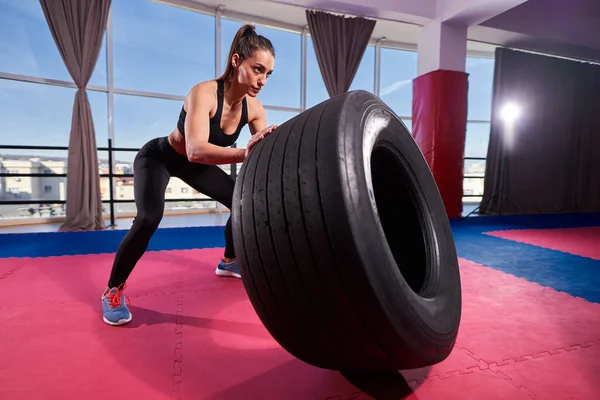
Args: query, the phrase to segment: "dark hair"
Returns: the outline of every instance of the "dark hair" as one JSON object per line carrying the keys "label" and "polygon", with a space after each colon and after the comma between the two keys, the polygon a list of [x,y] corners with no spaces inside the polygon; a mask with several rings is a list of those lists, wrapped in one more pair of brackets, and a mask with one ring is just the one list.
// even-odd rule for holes
{"label": "dark hair", "polygon": [[275,57],[275,50],[270,40],[262,35],[257,34],[253,25],[247,24],[241,27],[237,32],[233,40],[227,60],[226,69],[219,79],[227,81],[231,80],[233,78],[234,70],[231,64],[232,58],[235,53],[240,57],[240,62],[252,56],[256,50],[262,49],[270,52]]}

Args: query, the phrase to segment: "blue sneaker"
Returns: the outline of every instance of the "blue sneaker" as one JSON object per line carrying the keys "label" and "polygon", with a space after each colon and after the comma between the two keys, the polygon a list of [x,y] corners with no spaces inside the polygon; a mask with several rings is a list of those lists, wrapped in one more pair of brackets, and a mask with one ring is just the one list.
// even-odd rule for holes
{"label": "blue sneaker", "polygon": [[118,288],[114,287],[109,290],[107,289],[103,294],[101,298],[102,299],[103,319],[105,323],[115,326],[126,324],[132,320],[132,316],[125,302],[126,298],[128,300],[130,299],[124,294],[125,284],[121,284]]}
{"label": "blue sneaker", "polygon": [[241,275],[236,261],[231,262],[227,264],[222,258],[217,267],[215,272],[217,276],[228,277],[235,277],[241,279]]}

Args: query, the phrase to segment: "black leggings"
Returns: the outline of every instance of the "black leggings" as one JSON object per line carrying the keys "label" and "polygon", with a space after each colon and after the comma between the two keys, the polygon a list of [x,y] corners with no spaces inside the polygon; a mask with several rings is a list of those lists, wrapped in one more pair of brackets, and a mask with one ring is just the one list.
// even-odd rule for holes
{"label": "black leggings", "polygon": [[[137,213],[131,228],[121,242],[116,254],[107,287],[117,287],[126,281],[137,263],[146,250],[152,236],[157,229],[162,219],[165,205],[165,192],[171,176],[177,177],[194,189],[208,196],[231,209],[235,180],[217,165],[208,165],[189,162],[187,158],[176,152],[169,143],[167,137],[161,137],[150,141],[141,148],[134,161],[134,194]],[[232,235],[231,217],[229,217],[225,229],[225,249],[224,256],[228,258],[235,258]]]}

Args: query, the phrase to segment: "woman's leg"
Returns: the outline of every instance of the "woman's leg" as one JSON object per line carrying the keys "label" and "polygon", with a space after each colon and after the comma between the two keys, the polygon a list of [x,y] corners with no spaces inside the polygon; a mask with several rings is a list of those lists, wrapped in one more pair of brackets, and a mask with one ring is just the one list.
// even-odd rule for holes
{"label": "woman's leg", "polygon": [[[194,189],[215,200],[231,210],[235,183],[233,178],[217,165],[208,165],[188,163],[184,168],[178,168],[176,175],[183,181]],[[239,270],[235,261],[236,256],[233,241],[231,215],[227,221],[225,228],[225,245],[224,256],[217,268],[217,274],[223,276],[232,276],[240,278]]]}
{"label": "woman's leg", "polygon": [[148,157],[139,157],[134,164],[134,194],[137,213],[131,228],[121,242],[116,254],[108,283],[109,288],[118,287],[125,282],[139,260],[145,252],[151,238],[157,229],[162,219],[164,212],[166,188],[170,179],[170,175],[167,167],[164,163]]}
{"label": "woman's leg", "polygon": [[134,163],[134,196],[137,209],[137,213],[132,226],[121,242],[115,256],[107,287],[102,296],[103,321],[111,325],[120,325],[130,322],[132,318],[131,314],[126,304],[124,291],[125,283],[135,266],[146,250],[150,239],[160,224],[164,211],[164,194],[170,178],[168,167],[164,161],[145,155],[147,150],[141,149]]}

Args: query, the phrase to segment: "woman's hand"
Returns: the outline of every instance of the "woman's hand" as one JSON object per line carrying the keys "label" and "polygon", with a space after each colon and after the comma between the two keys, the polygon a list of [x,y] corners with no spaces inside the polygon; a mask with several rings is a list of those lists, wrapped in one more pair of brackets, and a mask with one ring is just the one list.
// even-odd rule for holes
{"label": "woman's hand", "polygon": [[253,135],[251,137],[247,145],[246,150],[245,156],[247,157],[252,148],[261,140],[267,135],[273,131],[277,128],[277,125],[274,125],[267,127],[262,130],[257,132]]}

